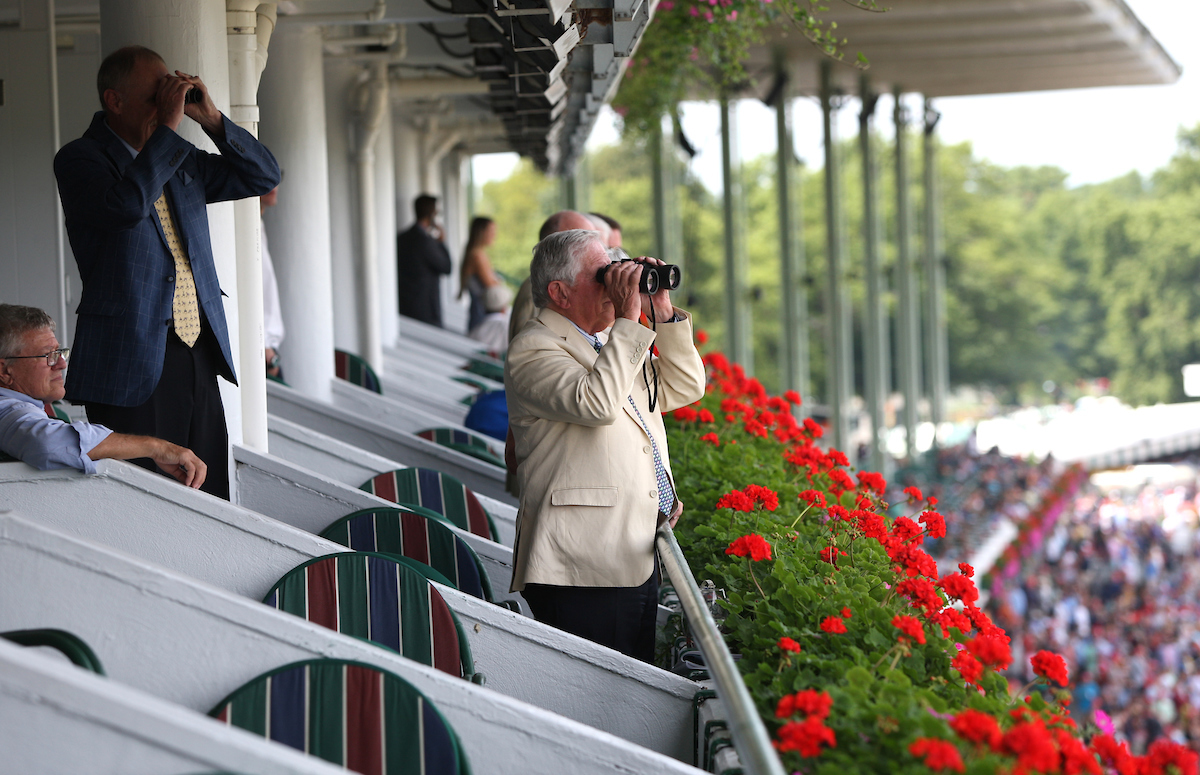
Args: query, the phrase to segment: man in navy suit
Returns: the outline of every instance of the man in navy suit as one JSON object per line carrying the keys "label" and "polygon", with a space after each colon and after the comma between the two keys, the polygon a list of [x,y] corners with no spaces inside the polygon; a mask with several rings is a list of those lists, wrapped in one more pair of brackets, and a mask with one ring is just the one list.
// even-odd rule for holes
{"label": "man in navy suit", "polygon": [[[156,436],[193,450],[209,467],[203,489],[222,498],[229,496],[227,431],[216,376],[235,381],[228,331],[209,236],[206,203],[263,195],[280,183],[279,167],[269,151],[215,108],[201,79],[177,71],[170,75],[161,56],[145,47],[135,46],[116,50],[103,61],[96,79],[102,108],[83,137],[61,148],[54,163],[67,231],[83,282],[71,365],[66,382],[67,399],[87,406],[89,419],[123,433]],[[185,116],[199,123],[221,153],[204,153],[175,133]],[[186,95],[195,88],[201,99],[184,104]],[[153,469],[149,459],[134,461]]]}
{"label": "man in navy suit", "polygon": [[423,193],[414,202],[416,223],[397,237],[397,254],[399,311],[402,315],[442,327],[440,276],[450,274],[452,267],[450,255],[444,243],[442,230],[436,225],[437,198]]}

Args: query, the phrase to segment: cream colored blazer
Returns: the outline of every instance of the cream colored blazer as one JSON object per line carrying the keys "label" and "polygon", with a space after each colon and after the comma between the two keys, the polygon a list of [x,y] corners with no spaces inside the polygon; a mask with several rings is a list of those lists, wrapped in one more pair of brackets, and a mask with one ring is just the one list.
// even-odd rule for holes
{"label": "cream colored blazer", "polygon": [[[505,373],[509,418],[514,437],[521,496],[518,518],[512,591],[520,591],[528,583],[574,586],[632,587],[644,583],[652,574],[658,507],[657,485],[650,438],[627,400],[631,395],[657,444],[669,473],[670,465],[661,413],[692,403],[704,396],[705,378],[703,363],[693,343],[691,318],[658,326],[658,331],[618,318],[599,354],[569,320],[551,310],[542,310],[509,345]],[[659,394],[655,413],[650,411],[641,368],[653,342],[658,348]]]}

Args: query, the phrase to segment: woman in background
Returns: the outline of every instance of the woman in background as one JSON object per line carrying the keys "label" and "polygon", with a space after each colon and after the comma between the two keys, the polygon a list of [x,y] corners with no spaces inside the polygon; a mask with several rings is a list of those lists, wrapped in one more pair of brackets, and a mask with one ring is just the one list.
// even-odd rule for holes
{"label": "woman in background", "polygon": [[468,336],[484,344],[489,351],[498,353],[507,349],[508,314],[512,296],[510,289],[494,271],[485,249],[495,241],[497,228],[493,220],[486,217],[475,217],[470,224],[468,244],[465,249],[460,278],[460,296],[467,292],[470,297],[468,324]]}

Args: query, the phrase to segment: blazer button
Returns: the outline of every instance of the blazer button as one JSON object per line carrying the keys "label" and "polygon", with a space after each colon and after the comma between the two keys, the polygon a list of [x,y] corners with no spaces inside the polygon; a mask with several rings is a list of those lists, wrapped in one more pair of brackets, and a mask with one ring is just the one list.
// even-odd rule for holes
{"label": "blazer button", "polygon": [[643,447],[643,452],[647,454],[650,454],[652,450],[650,446],[649,447],[648,445]]}
{"label": "blazer button", "polygon": [[173,276],[166,276],[165,281],[169,283],[173,283],[175,281],[175,277]]}
{"label": "blazer button", "polygon": [[651,490],[650,493],[650,497],[653,498],[657,498],[658,494],[656,490]]}

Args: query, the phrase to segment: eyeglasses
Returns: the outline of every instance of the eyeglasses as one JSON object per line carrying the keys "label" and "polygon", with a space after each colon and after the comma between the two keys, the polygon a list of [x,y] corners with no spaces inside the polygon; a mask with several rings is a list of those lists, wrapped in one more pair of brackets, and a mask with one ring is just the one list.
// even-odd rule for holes
{"label": "eyeglasses", "polygon": [[54,367],[58,363],[60,356],[64,361],[68,360],[70,356],[71,348],[59,348],[43,355],[23,356],[8,356],[1,359],[5,360],[18,359],[27,359],[40,358],[45,360],[47,366]]}

